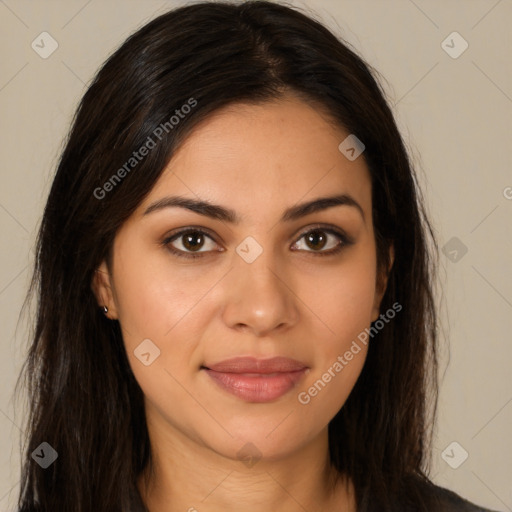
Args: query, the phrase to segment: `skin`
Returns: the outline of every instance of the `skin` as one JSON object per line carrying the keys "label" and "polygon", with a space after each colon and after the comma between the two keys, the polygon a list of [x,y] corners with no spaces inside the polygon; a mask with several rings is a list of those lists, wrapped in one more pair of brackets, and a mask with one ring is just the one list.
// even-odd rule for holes
{"label": "skin", "polygon": [[[336,476],[329,468],[327,426],[346,400],[362,369],[368,348],[364,347],[306,406],[298,402],[298,393],[308,389],[347,350],[360,333],[378,318],[387,278],[378,275],[372,215],[370,174],[362,156],[350,162],[337,148],[349,133],[331,123],[313,107],[290,95],[280,100],[259,105],[232,105],[219,111],[198,126],[177,151],[148,196],[120,229],[114,241],[112,267],[102,262],[93,284],[99,305],[108,305],[108,317],[119,320],[132,370],[145,395],[146,418],[152,447],[153,465],[147,485],[141,477],[139,489],[151,512],[190,511],[356,511],[352,483],[340,475],[333,492],[327,483]],[[265,358],[281,355],[297,359],[311,368],[297,386],[285,395],[268,403],[249,403],[222,390],[200,367],[244,354]],[[242,220],[238,225],[210,218],[182,208],[168,207],[143,215],[148,206],[170,194],[204,200],[235,210]],[[299,203],[343,193],[352,196],[361,207],[365,217],[353,206],[334,206],[290,222],[279,221],[284,210]],[[173,255],[162,242],[175,230],[190,226],[210,230],[195,248],[204,256],[189,260]],[[320,224],[343,231],[354,240],[337,254],[320,256],[341,242],[337,236],[321,230],[326,242],[308,242],[306,234]],[[160,350],[160,356],[146,367],[133,353],[143,339],[150,339]],[[254,262],[248,263],[234,250],[249,235],[264,249]],[[255,464],[241,462],[236,453],[250,442]],[[187,251],[183,235],[167,245]]]}

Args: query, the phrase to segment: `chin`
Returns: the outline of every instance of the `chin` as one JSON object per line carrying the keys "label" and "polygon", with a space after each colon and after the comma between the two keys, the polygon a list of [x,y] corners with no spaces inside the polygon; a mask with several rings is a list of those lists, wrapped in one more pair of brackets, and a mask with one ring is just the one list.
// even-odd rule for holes
{"label": "chin", "polygon": [[[225,428],[233,437],[223,431],[217,433],[212,438],[212,431],[204,432],[201,436],[205,445],[221,455],[236,461],[240,461],[245,463],[246,459],[253,461],[276,461],[288,457],[313,439],[322,430],[321,426],[317,428],[308,430],[303,421],[300,426],[289,421],[297,413],[293,411],[285,421],[286,414],[281,414],[277,417],[270,416],[259,424],[250,419],[238,417],[228,425]],[[250,462],[245,465],[250,466]]]}

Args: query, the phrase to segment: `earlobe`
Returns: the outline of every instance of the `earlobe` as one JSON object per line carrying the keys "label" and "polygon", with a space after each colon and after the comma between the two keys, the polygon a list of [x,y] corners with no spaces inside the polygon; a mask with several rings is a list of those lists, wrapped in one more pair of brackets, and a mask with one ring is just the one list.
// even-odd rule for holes
{"label": "earlobe", "polygon": [[112,289],[111,276],[107,265],[104,260],[96,270],[95,270],[91,285],[93,291],[99,306],[103,314],[111,319],[117,319],[117,310]]}

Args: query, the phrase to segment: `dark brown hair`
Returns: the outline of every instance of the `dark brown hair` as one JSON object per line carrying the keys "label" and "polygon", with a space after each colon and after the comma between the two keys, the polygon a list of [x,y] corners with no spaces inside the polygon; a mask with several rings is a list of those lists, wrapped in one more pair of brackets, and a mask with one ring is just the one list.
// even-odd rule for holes
{"label": "dark brown hair", "polygon": [[[51,189],[37,239],[37,259],[30,294],[37,299],[37,316],[30,351],[22,373],[29,393],[30,405],[19,502],[20,512],[110,512],[130,510],[136,491],[136,478],[151,461],[142,392],[130,370],[118,322],[105,319],[90,287],[95,269],[110,253],[116,232],[149,192],[181,142],[197,124],[219,108],[234,103],[260,103],[281,98],[288,92],[318,106],[343,128],[365,142],[364,158],[371,174],[373,213],[379,271],[389,269],[388,248],[394,243],[395,258],[381,307],[383,312],[398,302],[404,309],[371,340],[364,369],[344,406],[329,424],[329,448],[332,465],[353,479],[360,511],[389,511],[397,499],[416,510],[427,510],[428,493],[423,492],[428,466],[428,446],[437,397],[436,316],[432,287],[436,266],[437,247],[407,152],[381,88],[366,63],[319,22],[295,9],[262,0],[241,3],[205,2],[178,8],[154,19],[131,36],[103,65],[79,104]],[[171,129],[163,130],[157,145],[101,199],[96,193],[152,134],[192,97],[197,104]],[[44,471],[31,459],[31,453],[44,440],[59,453],[57,461]]]}

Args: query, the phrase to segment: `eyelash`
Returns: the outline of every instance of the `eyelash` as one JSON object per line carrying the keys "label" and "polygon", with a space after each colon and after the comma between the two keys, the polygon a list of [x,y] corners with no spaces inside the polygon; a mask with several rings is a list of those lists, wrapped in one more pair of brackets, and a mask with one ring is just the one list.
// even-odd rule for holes
{"label": "eyelash", "polygon": [[[208,237],[216,243],[212,235],[202,229],[198,228],[189,227],[181,230],[167,237],[163,240],[162,245],[173,254],[179,257],[189,259],[193,259],[202,257],[211,251],[187,252],[175,248],[170,245],[171,242],[188,233],[199,233]],[[334,229],[321,226],[315,226],[317,227],[312,227],[300,234],[297,242],[303,238],[306,235],[313,232],[318,231],[330,234],[335,236],[342,242],[333,249],[326,251],[305,251],[313,254],[316,256],[332,256],[338,253],[346,247],[351,245],[355,242],[352,239],[342,232]]]}

